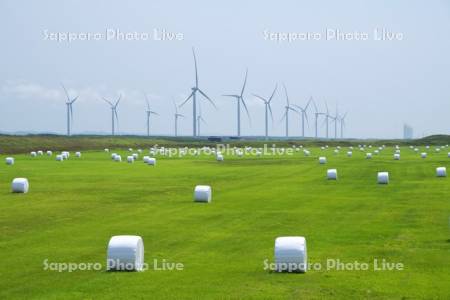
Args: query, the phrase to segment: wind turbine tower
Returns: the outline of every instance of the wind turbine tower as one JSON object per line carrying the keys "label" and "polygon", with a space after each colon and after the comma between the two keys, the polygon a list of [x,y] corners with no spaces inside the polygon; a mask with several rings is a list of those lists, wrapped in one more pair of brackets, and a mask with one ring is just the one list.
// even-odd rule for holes
{"label": "wind turbine tower", "polygon": [[70,136],[71,134],[71,126],[73,122],[73,110],[72,106],[75,101],[77,100],[78,96],[77,96],[72,99],[70,98],[68,93],[64,85],[61,82],[61,85],[64,90],[65,94],[67,98],[66,102],[67,112],[67,136]]}
{"label": "wind turbine tower", "polygon": [[268,114],[270,111],[271,118],[273,123],[273,115],[272,110],[270,104],[277,89],[277,84],[274,89],[272,94],[269,99],[264,98],[258,95],[254,94],[253,95],[263,102],[265,105],[265,139],[268,140]]}
{"label": "wind turbine tower", "polygon": [[237,104],[237,136],[240,137],[241,135],[241,107],[240,109],[241,102],[246,112],[250,122],[250,115],[246,104],[244,100],[243,95],[246,86],[248,71],[247,69],[245,76],[244,82],[240,94],[230,94],[222,95],[226,97],[231,97],[235,99]]}
{"label": "wind turbine tower", "polygon": [[289,135],[289,111],[291,110],[295,112],[300,113],[290,105],[289,99],[286,87],[287,86],[283,85],[285,93],[286,99],[285,113],[283,115],[282,121],[284,118],[286,123],[285,125],[285,129],[286,137],[290,136]]}
{"label": "wind turbine tower", "polygon": [[159,117],[159,114],[158,113],[151,110],[150,107],[150,103],[148,97],[146,93],[144,93],[147,106],[146,114],[147,116],[147,137],[151,136],[150,135],[150,118],[151,114],[158,115]]}
{"label": "wind turbine tower", "polygon": [[112,117],[111,115],[112,127],[112,136],[116,135],[115,134],[115,122],[116,120],[118,125],[118,119],[117,108],[119,103],[121,99],[121,95],[119,95],[119,97],[115,104],[105,98],[102,99],[109,104],[111,109]]}

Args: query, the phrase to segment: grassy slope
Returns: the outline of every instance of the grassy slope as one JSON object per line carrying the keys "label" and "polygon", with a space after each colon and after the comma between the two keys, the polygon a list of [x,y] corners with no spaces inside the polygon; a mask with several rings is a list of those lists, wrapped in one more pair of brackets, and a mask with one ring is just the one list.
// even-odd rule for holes
{"label": "grassy slope", "polygon": [[[105,148],[148,148],[156,144],[170,146],[185,146],[216,145],[212,142],[209,142],[205,139],[194,139],[187,137],[155,137],[149,138],[141,136],[71,136],[71,137],[52,135],[30,135],[26,136],[0,135],[0,153],[6,154],[27,153],[38,150],[70,151],[81,150],[102,150]],[[326,144],[331,146],[338,145],[356,145],[361,144],[394,145],[398,144],[405,145],[446,145],[450,144],[450,135],[436,135],[420,139],[407,141],[403,140],[326,140],[304,139],[280,140],[274,139],[267,142],[260,140],[253,139],[238,141],[240,140],[229,140],[225,142],[232,145],[241,146],[249,145],[257,147],[262,147],[266,143],[270,145],[275,144],[282,146],[292,145],[321,146]]]}
{"label": "grassy slope", "polygon": [[[140,162],[132,164],[111,162],[105,153],[93,152],[85,153],[82,159],[58,163],[53,158],[16,155],[16,164],[11,166],[0,165],[0,255],[3,259],[0,271],[0,298],[35,298],[56,299],[148,297],[207,298],[229,297],[234,298],[346,298],[351,297],[386,298],[447,298],[450,294],[449,221],[450,201],[450,183],[448,178],[436,178],[434,172],[436,166],[450,166],[446,153],[432,154],[425,161],[404,148],[401,161],[392,161],[392,149],[368,161],[356,150],[353,158],[346,158],[343,153],[336,157],[327,149],[328,165],[319,165],[315,156],[307,158],[299,154],[293,157],[229,158],[218,164],[211,157],[159,159],[157,167],[149,167]],[[118,234],[137,234],[143,237],[145,245],[145,260],[149,263],[155,258],[184,263],[185,271],[148,271],[141,273],[109,273],[102,271],[60,273],[42,270],[43,259],[47,258],[53,262],[104,262],[109,238]],[[338,258],[346,262],[370,262],[376,257],[406,264],[406,271],[312,271],[306,274],[275,274],[263,270],[263,259],[272,259],[274,238],[284,235],[302,235],[307,238],[309,259],[313,262],[323,262],[328,258]],[[202,183],[213,186],[213,202],[208,205],[192,203],[193,186]],[[20,176],[28,177],[31,184],[30,193],[23,195],[9,193],[11,179]],[[392,184],[385,186],[376,184],[376,171],[389,170]],[[339,182],[324,180],[326,168],[338,168]],[[319,149],[312,149],[313,154],[319,154]]]}

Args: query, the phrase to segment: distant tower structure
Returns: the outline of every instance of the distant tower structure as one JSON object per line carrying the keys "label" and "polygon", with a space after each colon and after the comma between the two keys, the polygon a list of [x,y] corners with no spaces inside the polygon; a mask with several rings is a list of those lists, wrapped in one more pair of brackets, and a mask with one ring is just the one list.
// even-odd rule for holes
{"label": "distant tower structure", "polygon": [[405,140],[409,139],[413,139],[413,129],[410,125],[406,124],[404,124],[403,129],[403,137]]}

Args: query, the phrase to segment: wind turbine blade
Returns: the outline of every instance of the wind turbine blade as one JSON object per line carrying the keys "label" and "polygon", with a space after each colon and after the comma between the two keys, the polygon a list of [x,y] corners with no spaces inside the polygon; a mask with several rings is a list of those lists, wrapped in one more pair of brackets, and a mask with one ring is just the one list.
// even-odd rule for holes
{"label": "wind turbine blade", "polygon": [[228,97],[239,98],[239,95],[224,94],[224,95],[221,96]]}
{"label": "wind turbine blade", "polygon": [[251,118],[249,112],[249,111],[245,102],[243,98],[241,96],[241,100],[247,115],[250,123],[251,123]]}
{"label": "wind turbine blade", "polygon": [[150,110],[150,106],[148,97],[146,93],[144,91],[144,94],[147,106],[147,109]]}
{"label": "wind turbine blade", "polygon": [[213,101],[201,90],[199,88],[198,91],[212,104],[217,110],[217,107]]}
{"label": "wind turbine blade", "polygon": [[288,108],[290,105],[288,95],[286,86],[283,84],[283,86],[285,93],[287,104]]}
{"label": "wind turbine blade", "polygon": [[295,112],[300,113],[299,111],[295,109],[290,106],[288,106],[288,109]]}
{"label": "wind turbine blade", "polygon": [[274,96],[277,89],[277,85],[276,85],[273,92],[268,101],[268,103],[270,103],[273,97]]}
{"label": "wind turbine blade", "polygon": [[68,101],[70,101],[70,98],[68,93],[64,85],[63,84],[62,82],[61,84],[62,88],[63,88],[66,95]]}
{"label": "wind turbine blade", "polygon": [[241,92],[240,97],[241,95],[241,99],[242,98],[246,85],[248,73],[248,69],[246,69],[246,72],[243,86]]}
{"label": "wind turbine blade", "polygon": [[273,117],[273,113],[271,108],[270,103],[266,104],[268,105],[268,108],[270,112],[272,121],[273,123],[274,118]]}
{"label": "wind turbine blade", "polygon": [[258,100],[260,100],[264,102],[265,104],[267,102],[266,99],[258,95],[254,94],[251,94],[254,96],[258,98]]}
{"label": "wind turbine blade", "polygon": [[279,122],[280,124],[286,117],[286,113],[287,112],[283,113],[282,117]]}
{"label": "wind turbine blade", "polygon": [[117,122],[117,128],[119,126],[119,122],[117,110],[115,109],[114,108],[114,112]]}
{"label": "wind turbine blade", "polygon": [[190,98],[192,97],[194,92],[192,92],[189,96],[184,102],[179,105],[179,107],[181,107],[186,103],[187,103]]}
{"label": "wind turbine blade", "polygon": [[326,101],[325,100],[326,112],[327,117],[329,115],[329,111],[328,106]]}
{"label": "wind turbine blade", "polygon": [[78,96],[77,96],[73,99],[71,99],[73,100],[69,103],[72,104],[78,99]]}
{"label": "wind turbine blade", "polygon": [[198,78],[197,63],[195,52],[194,48],[192,48],[193,55],[194,59],[195,73],[196,84],[196,88],[198,88]]}
{"label": "wind turbine blade", "polygon": [[120,94],[118,99],[115,105],[114,104],[114,108],[118,108],[117,107],[121,99],[122,95]]}
{"label": "wind turbine blade", "polygon": [[156,115],[160,116],[157,112],[151,111],[150,112],[150,113]]}
{"label": "wind turbine blade", "polygon": [[298,105],[294,104],[291,105],[292,108],[292,106],[295,107],[301,111],[303,111],[303,108]]}
{"label": "wind turbine blade", "polygon": [[307,104],[304,109],[306,111],[310,104],[312,100],[312,97],[310,97],[310,98],[307,103]]}
{"label": "wind turbine blade", "polygon": [[308,116],[305,111],[305,114],[304,114],[307,125],[309,128],[309,123]]}
{"label": "wind turbine blade", "polygon": [[114,105],[110,102],[110,101],[103,97],[102,96],[102,100],[103,100],[112,106]]}
{"label": "wind turbine blade", "polygon": [[315,102],[312,98],[311,96],[311,100],[314,106],[315,112],[318,113],[318,109],[316,103]]}

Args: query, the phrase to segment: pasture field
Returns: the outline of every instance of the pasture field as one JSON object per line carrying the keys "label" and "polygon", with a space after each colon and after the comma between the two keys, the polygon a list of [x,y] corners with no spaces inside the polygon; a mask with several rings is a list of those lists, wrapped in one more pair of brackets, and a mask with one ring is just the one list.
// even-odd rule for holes
{"label": "pasture field", "polygon": [[[16,154],[14,166],[4,165],[5,155],[0,155],[0,299],[108,299],[141,298],[212,299],[222,298],[239,299],[340,299],[357,298],[380,299],[449,299],[450,292],[450,179],[436,177],[435,167],[445,166],[449,170],[448,148],[438,153],[428,149],[428,158],[423,159],[406,146],[401,146],[401,160],[393,161],[394,148],[388,147],[370,160],[365,159],[365,153],[354,148],[352,158],[346,157],[346,146],[335,156],[332,149],[308,148],[312,155],[306,158],[301,151],[292,155],[234,156],[225,154],[225,161],[218,163],[211,155],[168,157],[156,155],[157,165],[153,167],[142,163],[142,155],[148,155],[147,149],[134,164],[114,162],[104,151],[83,151],[80,159],[72,152],[69,161],[55,162],[55,157],[39,156],[34,158],[27,154]],[[144,241],[146,262],[150,268],[143,272],[105,272],[106,247],[111,236],[120,234],[141,235]],[[305,236],[308,248],[308,261],[316,266],[305,274],[277,273],[264,267],[273,260],[274,241],[277,236]],[[58,271],[44,266],[53,263],[102,263],[101,270]],[[212,185],[213,197],[211,204],[193,203],[193,189],[196,184]],[[30,191],[26,194],[10,193],[11,180],[16,177],[27,177],[30,183]],[[389,185],[378,185],[376,177],[378,171],[389,171]],[[326,180],[328,168],[338,169],[338,181]],[[172,263],[182,264],[184,270],[158,270]],[[367,270],[347,269],[357,263],[369,265]],[[131,153],[123,148],[109,151],[120,153],[123,159]],[[403,270],[386,270],[393,263],[403,265]],[[375,258],[380,268],[383,260],[388,263],[383,270],[374,270]],[[318,163],[318,156],[326,156],[329,161],[322,166]],[[327,263],[346,263],[343,271]]]}

